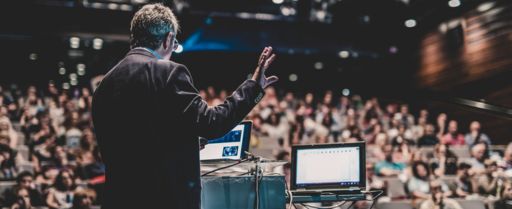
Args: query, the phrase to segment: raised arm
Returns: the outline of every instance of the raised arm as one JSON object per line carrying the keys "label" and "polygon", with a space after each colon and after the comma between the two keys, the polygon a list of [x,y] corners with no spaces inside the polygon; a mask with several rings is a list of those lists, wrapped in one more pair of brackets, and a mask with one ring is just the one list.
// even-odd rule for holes
{"label": "raised arm", "polygon": [[273,60],[275,55],[269,56],[271,49],[265,48],[260,57],[259,64],[254,73],[253,78],[248,80],[243,83],[220,105],[209,107],[205,101],[199,96],[198,91],[194,86],[192,78],[187,68],[182,65],[178,65],[172,72],[167,82],[167,86],[176,96],[175,102],[177,102],[179,107],[182,112],[185,123],[190,123],[197,131],[198,135],[209,139],[221,137],[243,119],[264,96],[264,88],[277,81],[277,77],[265,77],[264,73]]}

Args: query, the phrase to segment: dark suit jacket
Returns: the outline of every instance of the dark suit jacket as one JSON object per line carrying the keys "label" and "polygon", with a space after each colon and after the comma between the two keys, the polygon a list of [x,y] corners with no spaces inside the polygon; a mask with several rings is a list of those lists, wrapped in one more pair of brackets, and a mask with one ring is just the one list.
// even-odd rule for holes
{"label": "dark suit jacket", "polygon": [[191,75],[185,66],[171,61],[159,60],[149,52],[141,48],[131,50],[105,77],[94,93],[92,111],[95,130],[101,153],[106,165],[106,183],[103,209],[154,209],[159,208],[200,209],[200,180],[198,135],[210,139],[222,136],[239,123],[261,99],[264,94],[263,90],[257,82],[250,80],[245,81],[223,104],[213,107],[208,107],[206,102],[198,95],[198,91],[194,86]]}

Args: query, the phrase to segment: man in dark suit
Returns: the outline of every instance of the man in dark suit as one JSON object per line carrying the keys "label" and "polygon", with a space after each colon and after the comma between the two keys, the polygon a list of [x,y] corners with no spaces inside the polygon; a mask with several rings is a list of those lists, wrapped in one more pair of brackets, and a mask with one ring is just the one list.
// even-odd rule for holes
{"label": "man in dark suit", "polygon": [[275,76],[265,77],[265,71],[275,58],[271,47],[266,47],[261,54],[258,65],[251,79],[243,82],[223,104],[213,107],[208,107],[207,103],[198,95],[198,91],[194,86],[191,75],[185,66],[169,60],[173,51],[178,46],[175,37],[178,30],[177,21],[170,9],[160,4],[145,5],[134,15],[131,25],[132,49],[104,78],[94,94],[92,109],[94,125],[102,156],[106,164],[106,183],[103,209],[154,209],[159,208],[200,209],[199,136],[211,139],[222,136],[239,123],[263,97],[264,93],[263,89],[278,80]]}

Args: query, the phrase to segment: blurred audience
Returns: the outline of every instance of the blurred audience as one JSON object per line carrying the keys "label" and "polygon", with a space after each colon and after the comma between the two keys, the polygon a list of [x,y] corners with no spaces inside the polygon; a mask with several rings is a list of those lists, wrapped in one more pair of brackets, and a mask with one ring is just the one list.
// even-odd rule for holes
{"label": "blurred audience", "polygon": [[431,195],[429,195],[429,198],[421,204],[420,209],[462,209],[461,205],[456,201],[446,196],[445,193],[442,188],[442,182],[437,180],[434,180],[429,182],[429,190],[431,191]]}
{"label": "blurred audience", "polygon": [[[405,184],[410,196],[422,201],[421,208],[460,208],[449,197],[467,198],[474,196],[499,199],[498,205],[506,207],[511,202],[510,182],[506,179],[512,175],[512,142],[504,151],[503,157],[491,151],[492,141],[482,128],[488,127],[478,121],[472,121],[468,127],[466,121],[460,121],[448,114],[424,108],[418,109],[405,103],[390,101],[382,102],[376,97],[364,99],[358,95],[339,95],[334,91],[327,91],[323,94],[312,93],[280,92],[267,87],[265,97],[246,118],[253,121],[251,146],[255,149],[269,149],[274,158],[289,161],[291,145],[302,144],[367,141],[367,176],[369,188],[387,190],[387,178],[397,178]],[[60,89],[51,82],[44,90],[30,85],[25,90],[14,85],[7,88],[0,87],[0,180],[17,180],[17,185],[4,194],[3,206],[18,208],[27,208],[44,205],[53,208],[88,208],[92,205],[102,203],[99,199],[104,181],[105,168],[99,152],[90,115],[92,92],[89,88]],[[200,91],[200,95],[211,105],[217,104],[230,93],[210,87]],[[290,168],[288,163],[284,168],[275,171],[289,176]],[[451,190],[442,180],[454,178],[454,186]],[[460,150],[467,151],[466,156],[458,156]],[[81,186],[86,186],[94,191],[83,190]],[[33,174],[23,172],[27,167]],[[95,78],[95,84],[102,78]]]}
{"label": "blurred audience", "polygon": [[73,200],[75,192],[79,191],[79,187],[76,185],[75,180],[73,173],[69,170],[62,170],[56,178],[53,187],[49,189],[47,197],[46,202],[49,207],[53,209],[67,209],[73,207]]}

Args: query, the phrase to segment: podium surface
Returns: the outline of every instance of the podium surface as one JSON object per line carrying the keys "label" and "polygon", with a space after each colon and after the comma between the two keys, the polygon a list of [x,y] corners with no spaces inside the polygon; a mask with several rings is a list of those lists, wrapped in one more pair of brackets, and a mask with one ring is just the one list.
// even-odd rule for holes
{"label": "podium surface", "polygon": [[[202,189],[201,196],[201,209],[254,209],[256,196],[255,189],[255,180],[254,176],[245,175],[247,176],[206,176],[201,178]],[[278,176],[275,175],[271,176],[262,176],[259,183],[259,209],[284,209],[286,204],[285,200],[286,198],[284,176]]]}

